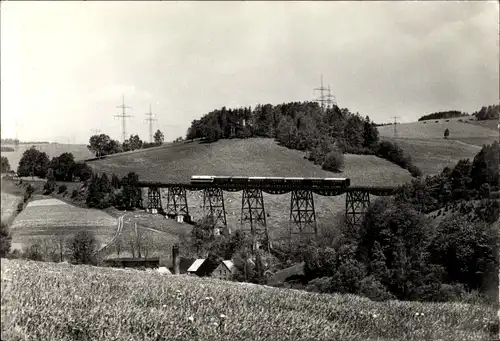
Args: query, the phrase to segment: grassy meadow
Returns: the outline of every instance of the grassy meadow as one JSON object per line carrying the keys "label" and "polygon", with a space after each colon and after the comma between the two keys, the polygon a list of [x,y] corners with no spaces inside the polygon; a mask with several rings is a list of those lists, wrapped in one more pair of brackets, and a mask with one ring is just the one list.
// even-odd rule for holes
{"label": "grassy meadow", "polygon": [[[45,152],[49,158],[56,157],[63,153],[68,152],[72,153],[76,161],[77,160],[83,160],[95,156],[87,149],[86,145],[70,144],[59,144],[55,143],[53,144],[35,144],[36,149],[42,152]],[[12,170],[16,171],[20,160],[25,150],[31,148],[32,144],[20,144],[17,151],[7,152],[1,152],[1,156],[5,156],[8,160]],[[8,147],[14,147],[12,146],[8,145]]]}
{"label": "grassy meadow", "polygon": [[445,304],[391,301],[378,303],[357,296],[335,294],[329,295],[183,276],[164,276],[151,272],[1,259],[1,287],[2,339],[9,340],[170,340],[293,340],[341,341],[376,340],[380,341],[399,340],[475,340],[490,340],[495,336],[488,332],[496,319],[494,307],[453,303]]}
{"label": "grassy meadow", "polygon": [[27,243],[29,243],[35,238],[48,238],[59,235],[67,236],[82,230],[94,231],[99,242],[103,243],[111,238],[116,231],[117,223],[115,218],[100,210],[79,208],[68,204],[58,199],[51,198],[30,201],[26,206],[22,212],[18,214],[11,225],[12,239],[12,243],[14,247],[19,248]]}
{"label": "grassy meadow", "polygon": [[[394,138],[394,126],[383,126],[378,128],[382,139],[395,142],[402,148],[404,152],[411,156],[416,166],[420,168],[424,175],[430,175],[438,173],[442,171],[445,166],[452,167],[461,159],[467,158],[472,159],[481,149],[484,144],[490,144],[498,140],[498,130],[490,129],[491,121],[482,121],[485,123],[480,123],[477,121],[468,121],[469,123],[459,122],[457,117],[446,122],[446,120],[430,120],[422,122],[417,122],[401,124],[397,125],[398,136]],[[448,128],[450,132],[449,140],[444,139],[444,130]],[[464,121],[468,118],[462,118]]]}

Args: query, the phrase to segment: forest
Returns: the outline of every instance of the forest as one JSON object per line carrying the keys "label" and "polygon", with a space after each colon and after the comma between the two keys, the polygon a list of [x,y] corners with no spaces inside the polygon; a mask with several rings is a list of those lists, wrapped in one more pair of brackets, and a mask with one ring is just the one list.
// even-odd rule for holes
{"label": "forest", "polygon": [[188,130],[186,138],[190,140],[200,138],[209,143],[219,139],[261,137],[274,138],[282,145],[292,149],[300,150],[306,152],[306,158],[317,164],[324,165],[327,155],[338,150],[343,153],[360,154],[372,154],[384,158],[409,170],[413,176],[421,176],[420,171],[395,143],[388,141],[380,141],[376,124],[367,116],[363,118],[359,113],[352,113],[347,109],[336,106],[322,110],[318,104],[313,102],[293,102],[276,105],[257,105],[254,109],[250,108],[228,109],[226,107],[210,112],[198,120],[194,120]]}

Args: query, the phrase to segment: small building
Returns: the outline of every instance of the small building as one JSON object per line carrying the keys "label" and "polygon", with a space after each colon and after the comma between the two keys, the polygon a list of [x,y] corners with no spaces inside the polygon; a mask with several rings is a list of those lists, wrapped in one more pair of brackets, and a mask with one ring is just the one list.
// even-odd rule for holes
{"label": "small building", "polygon": [[117,258],[105,259],[104,262],[105,265],[113,267],[128,268],[144,269],[149,268],[159,268],[159,260],[158,256],[153,258],[146,258],[148,259],[140,258]]}
{"label": "small building", "polygon": [[229,280],[227,279],[231,279],[236,272],[236,268],[234,262],[231,260],[223,260],[219,265],[212,273],[211,276],[215,278]]}
{"label": "small building", "polygon": [[188,269],[186,273],[196,275],[201,277],[205,276],[209,276],[217,266],[216,266],[206,259],[196,259]]}

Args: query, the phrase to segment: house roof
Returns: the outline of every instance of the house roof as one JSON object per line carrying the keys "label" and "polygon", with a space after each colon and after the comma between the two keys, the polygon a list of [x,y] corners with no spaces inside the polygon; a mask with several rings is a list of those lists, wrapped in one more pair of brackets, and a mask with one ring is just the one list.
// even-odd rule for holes
{"label": "house roof", "polygon": [[188,269],[187,271],[190,272],[196,272],[205,261],[207,259],[196,259]]}
{"label": "house roof", "polygon": [[225,260],[222,262],[226,267],[227,269],[232,270],[234,266],[235,266],[233,261],[231,260]]}

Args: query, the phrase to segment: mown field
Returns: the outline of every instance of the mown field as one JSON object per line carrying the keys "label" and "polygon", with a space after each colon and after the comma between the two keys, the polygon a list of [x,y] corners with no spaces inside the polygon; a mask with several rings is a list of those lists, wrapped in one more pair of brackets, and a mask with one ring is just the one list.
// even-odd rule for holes
{"label": "mown field", "polygon": [[17,207],[18,203],[23,201],[24,189],[17,186],[11,181],[7,180],[2,177],[1,182],[1,221],[4,223],[9,224],[14,218],[17,211]]}
{"label": "mown field", "polygon": [[[272,139],[253,138],[249,139],[222,140],[209,144],[202,144],[198,142],[174,144],[168,147],[152,150],[145,150],[139,153],[117,156],[112,158],[89,162],[90,166],[96,171],[123,176],[132,171],[136,172],[142,180],[177,182],[189,182],[192,175],[270,176],[338,177],[349,177],[352,185],[390,186],[404,183],[412,179],[409,172],[383,159],[374,156],[354,155],[345,155],[345,166],[342,173],[331,173],[303,158],[304,153],[277,145]],[[264,195],[268,225],[272,237],[276,239],[287,236],[290,204],[290,194],[280,195]],[[323,197],[314,195],[317,222],[331,222],[335,214],[345,211],[345,195],[334,197]],[[233,230],[240,227],[242,193],[224,193],[228,224]],[[202,191],[188,193],[188,202],[190,213],[196,220],[201,218],[203,204]],[[164,198],[163,203],[166,207],[166,191],[163,191]]]}
{"label": "mown field", "polygon": [[[448,123],[446,120],[437,120],[438,124],[433,120],[425,121],[428,123],[418,122],[402,124],[397,125],[398,137],[394,137],[394,126],[383,126],[378,128],[382,139],[396,142],[402,148],[404,152],[411,156],[416,166],[420,168],[424,175],[430,175],[438,173],[442,171],[445,166],[452,167],[461,159],[467,158],[472,159],[481,149],[484,144],[490,144],[498,140],[498,132],[487,127],[492,123],[476,124],[476,120],[469,123],[458,122],[458,119],[450,119]],[[444,131],[447,127],[450,131],[450,135],[448,140],[444,140]]]}
{"label": "mown field", "polygon": [[496,319],[496,312],[492,307],[466,304],[437,304],[393,301],[378,303],[351,295],[326,295],[183,276],[163,276],[156,273],[63,264],[31,262],[1,259],[1,287],[2,339],[9,340],[162,340],[283,340],[353,341],[364,340],[450,340],[491,340],[494,336],[489,331]]}
{"label": "mown field", "polygon": [[93,231],[96,235],[99,242],[102,243],[110,239],[116,230],[117,224],[116,219],[102,211],[94,209],[86,209],[73,206],[57,199],[41,199],[30,201],[26,206],[22,212],[16,217],[11,226],[12,237],[12,243],[14,247],[19,248],[37,238],[48,238],[59,235],[68,236],[82,230]]}
{"label": "mown field", "polygon": [[[76,160],[83,160],[94,156],[87,148],[86,145],[68,144],[35,144],[36,149],[47,154],[49,158],[56,157],[63,153],[68,152],[72,153]],[[20,160],[25,150],[29,149],[33,145],[19,145],[18,151],[8,152],[1,152],[1,156],[5,156],[8,160],[12,170],[16,171]],[[5,145],[8,147],[14,147],[9,145]]]}

